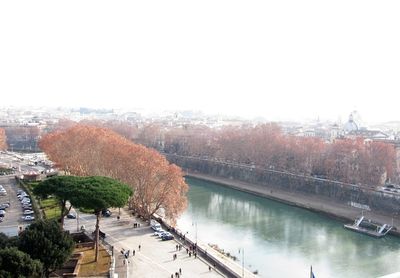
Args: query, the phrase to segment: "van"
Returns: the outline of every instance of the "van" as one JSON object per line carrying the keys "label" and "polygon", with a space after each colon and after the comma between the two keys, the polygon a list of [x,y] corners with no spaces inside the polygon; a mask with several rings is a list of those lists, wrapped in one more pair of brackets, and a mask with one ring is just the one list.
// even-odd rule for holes
{"label": "van", "polygon": [[161,228],[160,222],[159,224],[157,221],[153,220],[150,221],[151,228],[155,231],[160,230]]}

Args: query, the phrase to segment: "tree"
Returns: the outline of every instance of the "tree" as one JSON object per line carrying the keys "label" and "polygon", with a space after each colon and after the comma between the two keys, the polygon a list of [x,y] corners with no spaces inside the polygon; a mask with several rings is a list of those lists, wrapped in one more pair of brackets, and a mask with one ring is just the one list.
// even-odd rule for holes
{"label": "tree", "polygon": [[19,250],[15,247],[8,248],[8,247],[4,249],[0,249],[0,277],[33,277],[42,277],[42,263],[38,260],[34,260],[27,254]]}
{"label": "tree", "polygon": [[132,187],[134,191],[130,204],[144,216],[149,217],[155,213],[165,216],[173,223],[187,205],[186,194],[188,187],[183,178],[183,174],[180,168],[169,163],[165,158],[156,151],[134,143],[110,130],[96,127],[78,125],[69,129],[52,133],[42,138],[40,145],[51,160],[71,174],[79,176],[107,176],[118,180]]}
{"label": "tree", "polygon": [[64,221],[64,217],[68,214],[72,206],[66,208],[67,201],[71,200],[76,194],[79,194],[79,189],[77,186],[78,180],[73,176],[57,176],[43,181],[37,185],[34,189],[34,193],[42,198],[46,198],[50,195],[54,196],[58,201],[60,208],[61,208],[60,223],[61,228],[63,228]]}
{"label": "tree", "polygon": [[0,150],[6,150],[7,148],[7,141],[6,134],[4,129],[0,128]]}
{"label": "tree", "polygon": [[42,263],[45,276],[48,277],[50,273],[64,265],[71,255],[74,247],[74,242],[71,236],[60,228],[56,221],[52,220],[42,221],[37,221],[28,226],[19,236],[19,249],[24,252],[30,255],[31,259],[39,259]]}
{"label": "tree", "polygon": [[18,237],[9,237],[5,234],[4,233],[0,233],[0,249],[2,249],[8,247],[13,247],[17,246]]}
{"label": "tree", "polygon": [[78,194],[73,194],[70,200],[72,204],[76,207],[89,209],[93,209],[96,216],[95,245],[95,261],[97,261],[99,250],[98,246],[99,242],[99,232],[100,214],[102,210],[112,207],[123,207],[127,203],[129,198],[132,194],[132,191],[130,187],[115,180],[110,178],[97,176],[99,177],[75,177],[77,184],[76,191],[73,193],[80,193]]}

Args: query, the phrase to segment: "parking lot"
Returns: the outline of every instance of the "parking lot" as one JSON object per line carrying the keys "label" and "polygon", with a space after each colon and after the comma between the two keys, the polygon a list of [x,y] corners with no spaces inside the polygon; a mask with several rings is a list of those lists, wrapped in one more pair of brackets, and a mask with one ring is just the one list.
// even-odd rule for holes
{"label": "parking lot", "polygon": [[22,206],[20,201],[17,197],[17,190],[20,189],[15,180],[14,176],[4,176],[0,178],[0,183],[4,188],[8,194],[5,196],[0,196],[0,205],[8,202],[10,203],[10,207],[6,209],[5,216],[0,224],[0,232],[4,233],[9,236],[14,236],[18,234],[18,230],[22,227],[23,228],[30,223],[22,220],[23,213]]}

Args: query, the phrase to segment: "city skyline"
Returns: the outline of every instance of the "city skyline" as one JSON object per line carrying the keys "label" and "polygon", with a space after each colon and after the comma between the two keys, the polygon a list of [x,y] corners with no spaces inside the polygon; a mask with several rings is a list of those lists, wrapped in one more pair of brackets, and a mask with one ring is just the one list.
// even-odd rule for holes
{"label": "city skyline", "polygon": [[277,3],[246,3],[223,1],[206,1],[198,4],[181,1],[166,3],[138,3],[122,2],[118,5],[101,2],[88,1],[79,4],[79,8],[71,4],[47,2],[35,3],[26,2],[23,8],[12,2],[0,4],[0,24],[7,27],[1,32],[4,43],[0,45],[1,106],[24,106],[118,108],[139,108],[149,111],[182,110],[199,110],[209,114],[233,115],[248,118],[262,117],[269,121],[317,119],[345,122],[352,111],[357,110],[365,122],[372,123],[400,120],[397,101],[400,90],[398,79],[400,75],[400,37],[393,35],[398,33],[400,4],[394,1],[378,4],[372,1],[339,1],[332,3],[286,1]]}

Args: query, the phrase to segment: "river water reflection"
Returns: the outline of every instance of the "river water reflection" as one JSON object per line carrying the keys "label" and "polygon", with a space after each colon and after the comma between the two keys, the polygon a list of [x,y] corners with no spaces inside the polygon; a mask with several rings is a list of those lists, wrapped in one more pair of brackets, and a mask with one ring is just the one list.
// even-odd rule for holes
{"label": "river water reflection", "polygon": [[400,271],[400,240],[391,236],[381,239],[377,239],[345,230],[339,222],[306,210],[290,206],[211,183],[195,179],[187,178],[190,189],[188,195],[189,206],[186,211],[178,221],[178,225],[182,231],[187,231],[194,236],[196,228],[198,240],[207,243],[215,243],[221,248],[240,258],[239,249],[244,247],[245,253],[245,266],[251,270],[258,270],[260,277],[309,277],[311,264],[317,278],[338,277],[348,278],[366,277],[376,277],[390,273]]}

